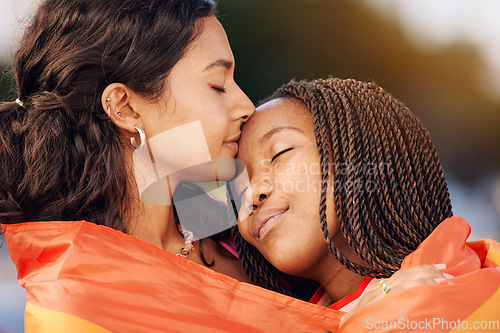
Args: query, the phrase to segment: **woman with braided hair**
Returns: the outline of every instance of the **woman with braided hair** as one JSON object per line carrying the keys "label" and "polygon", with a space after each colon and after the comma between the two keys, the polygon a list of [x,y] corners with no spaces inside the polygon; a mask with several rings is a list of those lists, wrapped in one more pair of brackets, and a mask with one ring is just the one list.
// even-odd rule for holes
{"label": "woman with braided hair", "polygon": [[[238,228],[232,229],[236,247],[248,275],[259,285],[305,298],[318,287],[311,280],[321,285],[310,301],[346,312],[356,307],[360,296],[380,284],[387,297],[356,312],[342,327],[349,332],[362,332],[402,318],[417,321],[439,317],[449,321],[498,318],[499,309],[490,307],[500,300],[500,244],[489,240],[465,244],[470,229],[466,222],[452,213],[449,195],[440,161],[428,134],[420,122],[404,105],[375,84],[331,78],[327,80],[291,82],[283,86],[269,98],[243,127],[238,158],[244,162],[248,175],[247,182],[243,176],[230,191],[235,195],[239,217]],[[434,285],[424,283],[397,293],[387,278],[402,268],[441,263],[448,265],[445,272],[457,277]]]}

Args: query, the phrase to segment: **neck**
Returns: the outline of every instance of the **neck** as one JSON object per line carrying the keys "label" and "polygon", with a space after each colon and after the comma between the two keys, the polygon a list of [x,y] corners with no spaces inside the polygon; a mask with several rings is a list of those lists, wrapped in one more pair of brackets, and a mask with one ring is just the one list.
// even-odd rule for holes
{"label": "neck", "polygon": [[139,214],[134,218],[130,228],[130,234],[135,237],[141,240],[156,246],[167,251],[175,254],[179,253],[184,245],[184,237],[178,232],[174,217],[173,206],[158,206],[141,203],[142,207]]}
{"label": "neck", "polygon": [[363,277],[349,270],[339,263],[342,267],[336,270],[332,270],[324,275],[321,275],[317,280],[323,287],[328,294],[335,302],[346,296],[355,292],[357,288]]}
{"label": "neck", "polygon": [[[126,160],[130,163],[128,168],[129,178],[129,185],[131,200],[128,201],[131,207],[128,210],[128,220],[127,224],[130,235],[172,253],[176,254],[180,252],[184,245],[184,237],[179,233],[175,222],[173,205],[152,205],[142,202],[137,187],[135,180],[135,175],[133,161],[133,149],[126,145],[130,149],[125,149]],[[175,188],[171,183],[168,189],[164,187],[157,190],[162,193],[155,193],[159,196],[165,196],[165,202],[172,202],[172,194]]]}
{"label": "neck", "polygon": [[[321,284],[321,285],[332,299],[335,302],[348,295],[356,291],[357,288],[363,277],[343,266],[338,260],[328,253],[326,253],[323,257],[315,266],[311,273],[312,273],[308,278],[312,279]],[[353,260],[357,262],[361,260]]]}
{"label": "neck", "polygon": [[[173,254],[179,254],[185,246],[185,240],[178,230],[174,216],[173,210],[173,206],[159,206],[140,203],[142,207],[141,212],[133,221],[133,227],[130,228],[130,234],[135,237],[169,252]],[[193,261],[203,266],[203,262],[198,247],[198,242],[193,243],[195,249],[187,257],[188,260]],[[217,255],[206,245],[205,250],[209,255],[212,260]],[[232,276],[241,280],[243,278],[231,275],[232,271],[226,272],[220,271],[226,274]],[[210,245],[209,241],[207,244]]]}
{"label": "neck", "polygon": [[[129,178],[130,200],[127,200],[130,204],[127,210],[126,217],[126,224],[128,228],[129,234],[136,238],[156,246],[173,254],[179,254],[185,246],[185,241],[183,236],[178,231],[174,215],[174,210],[172,205],[150,205],[141,201],[134,175],[134,166],[132,161],[133,153],[133,149],[126,149],[127,161],[130,161],[129,169]],[[246,275],[240,263],[226,251],[229,257],[225,253],[223,248],[210,238],[206,238],[204,245],[204,255],[208,262],[214,261],[216,263],[211,268],[216,271],[227,275],[241,281],[252,283]],[[172,195],[179,181],[172,179],[168,179],[168,186],[158,187],[155,190],[163,193],[154,193],[155,197],[170,199],[166,202],[172,202]],[[203,266],[203,260],[200,254],[199,242],[197,240],[193,245],[195,249],[186,258]]]}

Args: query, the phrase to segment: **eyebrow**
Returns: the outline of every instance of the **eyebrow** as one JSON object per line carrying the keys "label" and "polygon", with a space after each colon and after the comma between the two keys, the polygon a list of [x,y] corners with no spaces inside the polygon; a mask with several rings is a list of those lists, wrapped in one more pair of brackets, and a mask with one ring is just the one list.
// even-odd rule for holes
{"label": "eyebrow", "polygon": [[205,68],[203,71],[207,71],[217,67],[223,67],[227,69],[231,69],[234,65],[235,64],[231,61],[221,59],[214,62]]}
{"label": "eyebrow", "polygon": [[260,138],[259,143],[262,145],[267,141],[274,135],[283,131],[287,130],[291,130],[299,132],[304,134],[304,131],[297,127],[291,126],[281,126],[272,129],[265,134]]}

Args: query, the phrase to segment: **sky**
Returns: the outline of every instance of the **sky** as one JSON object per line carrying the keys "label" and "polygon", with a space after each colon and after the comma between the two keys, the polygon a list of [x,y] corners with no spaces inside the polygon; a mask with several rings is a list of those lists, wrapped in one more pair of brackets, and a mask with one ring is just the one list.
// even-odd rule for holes
{"label": "sky", "polygon": [[[481,55],[486,62],[486,66],[483,73],[477,75],[485,76],[488,80],[484,82],[486,91],[500,100],[500,21],[498,17],[500,10],[500,1],[496,0],[363,0],[385,16],[395,16],[412,42],[417,46],[426,49],[448,45],[457,41],[463,41],[477,46]],[[493,88],[488,88],[489,83],[494,84]]]}
{"label": "sky", "polygon": [[39,0],[0,0],[0,57],[7,60],[14,52],[17,45],[22,35],[22,32],[34,11]]}

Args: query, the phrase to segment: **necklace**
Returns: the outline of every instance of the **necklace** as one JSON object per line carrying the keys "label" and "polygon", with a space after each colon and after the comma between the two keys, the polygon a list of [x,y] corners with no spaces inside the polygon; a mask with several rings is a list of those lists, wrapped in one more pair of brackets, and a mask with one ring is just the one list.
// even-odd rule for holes
{"label": "necklace", "polygon": [[194,251],[193,238],[193,233],[179,226],[179,231],[183,236],[185,240],[184,242],[185,246],[181,249],[180,253],[175,254],[180,257],[186,258],[190,254],[193,249]]}

